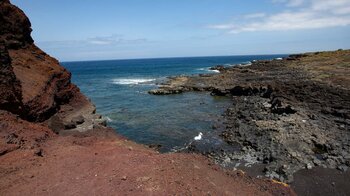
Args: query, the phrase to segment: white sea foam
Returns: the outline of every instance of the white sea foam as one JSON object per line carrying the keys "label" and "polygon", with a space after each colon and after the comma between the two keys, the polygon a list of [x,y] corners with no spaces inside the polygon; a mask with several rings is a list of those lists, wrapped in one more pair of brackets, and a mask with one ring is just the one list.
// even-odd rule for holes
{"label": "white sea foam", "polygon": [[220,73],[220,71],[218,70],[213,70],[209,69],[212,67],[208,67],[204,68],[198,68],[197,70],[211,72]]}
{"label": "white sea foam", "polygon": [[251,61],[249,61],[241,63],[239,66],[243,67],[252,65],[252,62],[255,62],[255,60]]}
{"label": "white sea foam", "polygon": [[233,67],[240,66],[242,64],[227,64],[227,67]]}
{"label": "white sea foam", "polygon": [[147,91],[136,91],[137,93],[142,94],[148,94]]}
{"label": "white sea foam", "polygon": [[112,83],[116,84],[125,85],[130,85],[145,84],[155,81],[155,79],[136,78],[120,78],[118,79],[114,79],[113,78]]}
{"label": "white sea foam", "polygon": [[113,121],[110,117],[106,116],[104,117],[107,122],[112,122]]}

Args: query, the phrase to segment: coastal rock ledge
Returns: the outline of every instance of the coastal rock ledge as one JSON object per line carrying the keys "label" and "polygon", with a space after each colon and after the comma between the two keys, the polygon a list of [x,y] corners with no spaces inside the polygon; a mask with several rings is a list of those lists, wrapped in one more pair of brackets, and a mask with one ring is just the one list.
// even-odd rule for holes
{"label": "coastal rock ledge", "polygon": [[216,134],[224,141],[222,146],[215,145],[216,137],[211,143],[207,137],[205,144],[215,143],[214,148],[200,148],[204,145],[200,142],[192,143],[187,150],[203,154],[225,167],[233,167],[245,170],[255,176],[263,176],[276,179],[293,185],[297,193],[303,193],[307,191],[312,195],[349,195],[350,163],[350,134],[349,130],[350,118],[350,50],[338,50],[309,53],[294,55],[281,59],[255,61],[248,65],[238,65],[221,68],[220,73],[209,75],[197,75],[179,78],[175,77],[169,79],[157,89],[150,92],[158,92],[154,95],[162,95],[162,92],[175,92],[179,90],[184,93],[190,91],[205,90],[213,96],[225,96],[232,100],[232,104],[227,108],[222,120],[222,130]]}
{"label": "coastal rock ledge", "polygon": [[198,195],[294,195],[293,191],[286,185],[268,180],[262,180],[250,178],[240,171],[228,171],[220,168],[202,156],[189,154],[161,154],[144,146],[129,141],[117,135],[115,131],[105,126],[105,122],[101,116],[95,113],[95,107],[79,90],[71,81],[71,75],[66,69],[59,65],[58,61],[48,55],[36,46],[31,36],[31,23],[22,10],[11,4],[9,0],[0,0],[0,147],[0,195],[116,195],[121,194],[130,195],[163,195],[167,194]]}

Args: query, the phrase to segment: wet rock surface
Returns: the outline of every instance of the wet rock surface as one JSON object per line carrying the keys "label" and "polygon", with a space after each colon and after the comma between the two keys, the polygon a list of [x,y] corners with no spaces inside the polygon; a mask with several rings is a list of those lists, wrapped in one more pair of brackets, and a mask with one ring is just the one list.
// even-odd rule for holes
{"label": "wet rock surface", "polygon": [[[283,60],[261,61],[255,61],[249,66],[239,66],[222,69],[220,74],[189,77],[179,84],[176,78],[168,81],[167,88],[176,89],[186,89],[184,92],[193,90],[200,86],[202,90],[209,90],[213,96],[227,96],[232,97],[232,106],[228,108],[224,115],[225,127],[219,134],[228,145],[240,146],[234,150],[223,148],[209,152],[199,152],[205,154],[225,166],[235,167],[244,164],[250,166],[254,164],[263,165],[259,174],[284,182],[292,182],[294,174],[298,171],[317,167],[334,169],[346,171],[349,165],[350,143],[349,119],[350,107],[350,50],[342,51],[310,53],[299,55],[293,55]],[[198,151],[192,145],[192,151]]]}

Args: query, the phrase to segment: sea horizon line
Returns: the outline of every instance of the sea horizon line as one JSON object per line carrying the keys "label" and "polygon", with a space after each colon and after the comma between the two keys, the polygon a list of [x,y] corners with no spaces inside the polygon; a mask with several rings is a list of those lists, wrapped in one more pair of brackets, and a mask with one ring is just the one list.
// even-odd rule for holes
{"label": "sea horizon line", "polygon": [[140,60],[148,60],[167,59],[176,59],[195,58],[201,58],[220,57],[236,57],[255,56],[266,56],[283,55],[300,54],[298,53],[284,53],[286,54],[281,53],[279,54],[260,54],[234,55],[222,55],[204,56],[183,56],[165,57],[150,57],[130,58],[112,59],[105,59],[97,60],[99,59],[93,60],[70,60],[58,61],[61,63],[66,63],[85,62],[97,62],[116,61],[121,61]]}

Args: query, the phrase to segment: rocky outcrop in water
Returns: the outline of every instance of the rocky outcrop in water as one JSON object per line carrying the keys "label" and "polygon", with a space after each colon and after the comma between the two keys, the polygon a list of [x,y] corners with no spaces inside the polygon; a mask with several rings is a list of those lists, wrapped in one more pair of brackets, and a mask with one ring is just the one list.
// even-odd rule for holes
{"label": "rocky outcrop in water", "polygon": [[350,98],[349,61],[350,53],[349,49],[331,52],[320,52],[289,56],[288,58],[268,61],[255,61],[249,66],[237,66],[221,69],[221,73],[205,77],[197,76],[184,78],[179,83],[176,78],[170,80],[157,90],[170,92],[180,89],[184,92],[199,88],[210,91],[213,96],[227,96],[232,98],[233,103],[225,114],[225,129],[220,135],[228,144],[239,145],[241,150],[233,151],[221,150],[210,152],[202,152],[225,166],[263,164],[261,175],[287,182],[293,181],[293,173],[303,169],[311,169],[315,167],[323,167],[347,171],[350,163],[350,134],[349,130]]}

